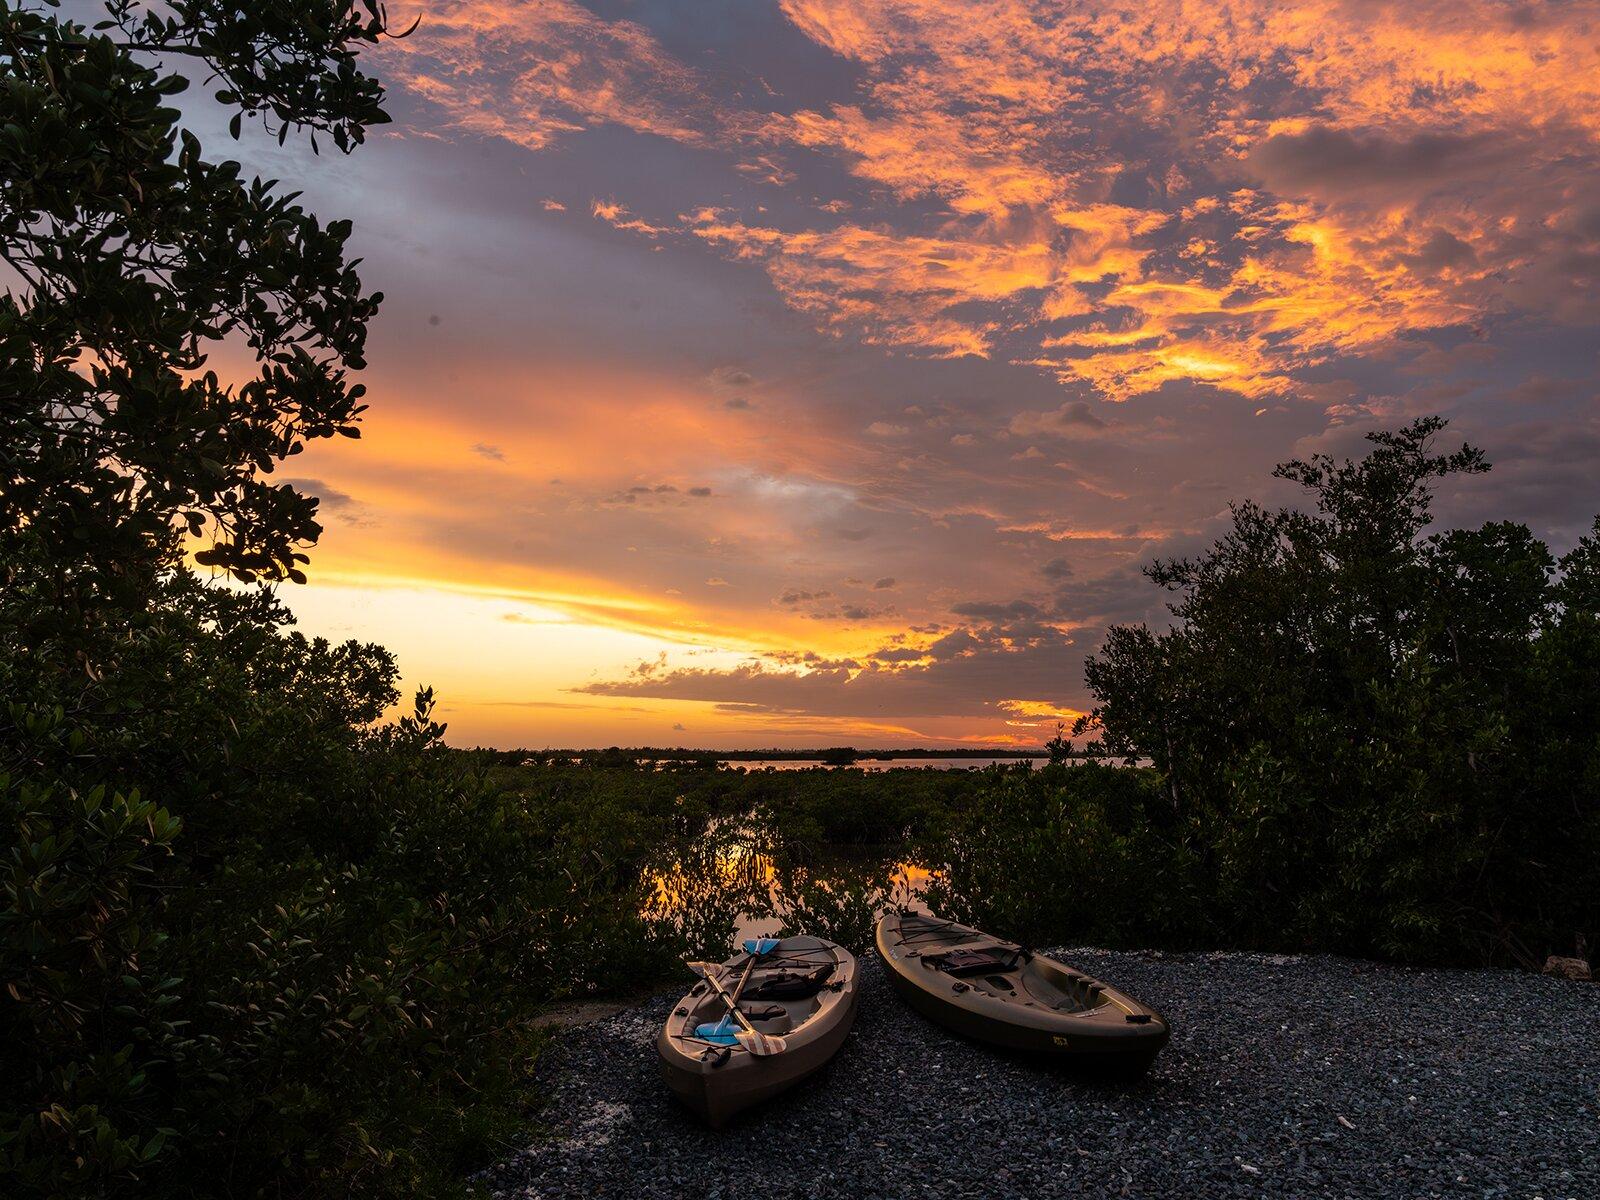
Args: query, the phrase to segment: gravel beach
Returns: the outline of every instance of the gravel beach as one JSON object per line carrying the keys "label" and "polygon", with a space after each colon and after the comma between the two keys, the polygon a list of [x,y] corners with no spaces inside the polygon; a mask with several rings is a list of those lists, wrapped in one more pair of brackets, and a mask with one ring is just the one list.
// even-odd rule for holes
{"label": "gravel beach", "polygon": [[1071,949],[1057,954],[1165,1011],[1174,1024],[1174,1036],[1146,1079],[1135,1085],[1093,1084],[959,1040],[911,1012],[892,993],[874,956],[864,957],[861,1004],[856,1028],[827,1072],[718,1133],[708,1132],[679,1107],[658,1076],[653,1037],[679,992],[566,1033],[541,1066],[550,1102],[534,1144],[481,1176],[496,1197],[853,1197],[1361,1197],[1509,1197],[1575,1200],[1600,1198],[1600,986],[1505,971],[1415,970],[1323,956],[1121,953]]}

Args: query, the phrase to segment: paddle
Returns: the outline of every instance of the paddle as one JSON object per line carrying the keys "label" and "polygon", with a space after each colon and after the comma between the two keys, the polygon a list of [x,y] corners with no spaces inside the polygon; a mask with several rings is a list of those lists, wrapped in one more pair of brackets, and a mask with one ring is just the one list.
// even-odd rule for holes
{"label": "paddle", "polygon": [[759,958],[763,957],[760,947],[767,943],[757,942],[746,943],[748,956],[744,970],[732,994],[731,1004],[737,1004]]}
{"label": "paddle", "polygon": [[[690,962],[686,965],[693,971],[700,974],[728,1007],[730,1015],[742,1028],[734,1033],[735,1041],[753,1055],[759,1057],[780,1054],[788,1047],[785,1039],[776,1035],[768,1035],[756,1030],[744,1013],[738,1009],[735,1001],[721,984],[716,973],[719,969],[719,964],[703,962]],[[745,975],[748,977],[749,964]]]}
{"label": "paddle", "polygon": [[772,938],[746,939],[742,944],[748,956],[745,968],[732,994],[730,1005],[736,1007],[758,960],[763,959],[779,946],[779,940]]}

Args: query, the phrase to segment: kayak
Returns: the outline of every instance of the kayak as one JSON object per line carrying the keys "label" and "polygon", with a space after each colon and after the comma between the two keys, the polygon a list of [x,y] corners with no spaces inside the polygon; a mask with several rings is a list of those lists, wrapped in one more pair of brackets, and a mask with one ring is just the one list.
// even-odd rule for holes
{"label": "kayak", "polygon": [[[782,1039],[782,1051],[760,1056],[707,1030],[729,1016],[728,1006],[706,982],[697,983],[668,1016],[656,1044],[664,1077],[674,1094],[715,1129],[738,1113],[792,1087],[824,1066],[840,1048],[856,1017],[858,972],[856,957],[838,945],[815,937],[797,936],[778,940],[775,947],[757,958],[737,1005],[757,1032]],[[751,960],[747,951],[722,964],[720,983],[731,994]]]}
{"label": "kayak", "polygon": [[1065,964],[969,927],[926,914],[891,910],[876,926],[876,948],[898,993],[918,1012],[960,1034],[1010,1049],[1050,1058],[1097,1073],[1124,1078],[1142,1076],[1170,1037],[1170,1025],[1160,1013],[1107,984]]}

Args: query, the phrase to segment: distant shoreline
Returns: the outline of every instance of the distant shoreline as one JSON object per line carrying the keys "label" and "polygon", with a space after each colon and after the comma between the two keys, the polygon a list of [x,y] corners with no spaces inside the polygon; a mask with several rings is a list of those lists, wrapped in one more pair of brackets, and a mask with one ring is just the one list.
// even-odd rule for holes
{"label": "distant shoreline", "polygon": [[[821,759],[835,748],[722,750],[698,748],[623,747],[595,748],[520,749],[496,751],[501,754],[548,758],[553,757],[583,758],[604,755],[624,755],[643,760],[674,760],[715,759],[721,761],[792,761]],[[1032,749],[854,749],[855,761],[882,761],[908,759],[1035,759],[1048,757],[1048,750],[1041,747]],[[1092,757],[1085,753],[1072,757]]]}

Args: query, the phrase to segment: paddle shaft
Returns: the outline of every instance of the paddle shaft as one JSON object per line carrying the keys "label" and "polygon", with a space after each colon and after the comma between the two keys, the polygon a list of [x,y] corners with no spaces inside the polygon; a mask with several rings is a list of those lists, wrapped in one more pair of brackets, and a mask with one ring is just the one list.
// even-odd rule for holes
{"label": "paddle shaft", "polygon": [[752,973],[757,960],[759,956],[752,953],[749,957],[744,970],[732,994],[730,1006],[736,1008],[743,991]]}
{"label": "paddle shaft", "polygon": [[737,1007],[735,1002],[718,980],[712,971],[708,971],[703,975],[707,982],[722,1000],[726,1003],[733,1018],[749,1033],[761,1036],[748,1019]]}

